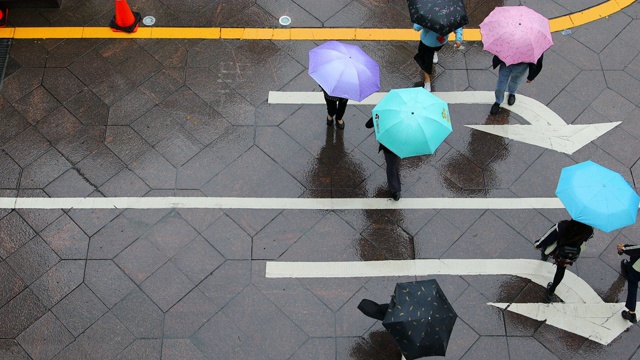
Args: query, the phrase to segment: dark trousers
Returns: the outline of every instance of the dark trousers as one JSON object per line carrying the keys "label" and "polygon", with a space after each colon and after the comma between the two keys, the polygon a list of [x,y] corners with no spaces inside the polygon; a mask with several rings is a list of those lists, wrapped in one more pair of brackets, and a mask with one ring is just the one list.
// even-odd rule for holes
{"label": "dark trousers", "polygon": [[347,106],[348,99],[341,98],[336,101],[325,98],[325,103],[326,101],[328,115],[332,117],[336,116],[335,120],[342,120]]}
{"label": "dark trousers", "polygon": [[640,273],[633,269],[630,263],[626,263],[626,267],[628,291],[625,307],[631,312],[635,312],[637,299],[638,282],[640,279]]}
{"label": "dark trousers", "polygon": [[401,187],[399,169],[399,157],[395,154],[389,151],[383,151],[385,157],[386,167],[386,172],[389,189],[392,193],[397,193],[401,192]]}
{"label": "dark trousers", "polygon": [[550,292],[554,294],[555,290],[562,280],[565,274],[566,268],[566,266],[558,265],[556,267],[556,273],[555,273]]}
{"label": "dark trousers", "polygon": [[426,45],[421,41],[419,42],[418,53],[414,57],[414,59],[420,67],[422,71],[426,73],[431,76],[433,71],[433,59],[434,53],[440,50],[443,46],[433,48]]}

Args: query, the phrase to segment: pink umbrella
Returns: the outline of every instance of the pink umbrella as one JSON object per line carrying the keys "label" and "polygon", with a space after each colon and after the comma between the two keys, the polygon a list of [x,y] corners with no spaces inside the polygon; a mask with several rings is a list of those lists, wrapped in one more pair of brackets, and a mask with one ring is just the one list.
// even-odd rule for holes
{"label": "pink umbrella", "polygon": [[485,50],[497,56],[508,65],[524,62],[529,63],[535,63],[545,51],[553,45],[548,19],[526,6],[506,6],[495,8],[480,25],[483,45]]}

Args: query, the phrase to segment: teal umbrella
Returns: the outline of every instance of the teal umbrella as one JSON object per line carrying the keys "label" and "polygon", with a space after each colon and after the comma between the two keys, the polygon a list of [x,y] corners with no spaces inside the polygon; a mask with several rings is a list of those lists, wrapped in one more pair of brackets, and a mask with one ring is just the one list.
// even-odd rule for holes
{"label": "teal umbrella", "polygon": [[421,87],[391,90],[372,110],[372,114],[377,140],[401,158],[430,154],[434,153],[437,148],[452,131],[450,117],[447,103]]}
{"label": "teal umbrella", "polygon": [[635,223],[640,202],[640,197],[622,175],[616,172],[589,160],[578,164],[563,168],[556,189],[556,193],[573,219],[607,232],[615,230]]}

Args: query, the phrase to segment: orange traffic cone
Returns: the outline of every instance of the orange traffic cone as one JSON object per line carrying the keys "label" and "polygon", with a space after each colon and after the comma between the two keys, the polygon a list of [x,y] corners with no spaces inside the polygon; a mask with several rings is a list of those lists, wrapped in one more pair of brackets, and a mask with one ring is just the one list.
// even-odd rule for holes
{"label": "orange traffic cone", "polygon": [[7,25],[7,21],[8,9],[4,7],[0,7],[0,28],[4,27]]}
{"label": "orange traffic cone", "polygon": [[132,11],[126,1],[127,0],[115,0],[115,14],[113,19],[111,20],[110,25],[111,29],[115,32],[126,32],[131,33],[136,32],[140,21],[141,21],[141,17],[140,13],[132,12]]}

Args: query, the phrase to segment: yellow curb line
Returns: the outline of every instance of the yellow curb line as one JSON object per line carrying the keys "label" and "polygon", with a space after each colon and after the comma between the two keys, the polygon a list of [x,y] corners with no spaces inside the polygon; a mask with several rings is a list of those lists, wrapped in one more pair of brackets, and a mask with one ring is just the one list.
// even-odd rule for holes
{"label": "yellow curb line", "polygon": [[[149,27],[140,27],[135,33],[113,32],[109,27],[20,27],[18,28],[0,28],[0,38],[27,39],[51,39],[56,38],[67,39],[90,38],[121,38],[138,39],[142,38],[161,39],[229,39],[252,40],[316,40],[320,41],[331,40],[375,41],[419,41],[419,33],[411,29],[359,28],[289,28],[285,29],[275,28],[207,28],[172,27],[157,28]],[[632,4],[636,0],[609,0],[598,5],[582,11],[549,20],[552,33],[586,24],[599,19],[607,17]],[[481,36],[479,29],[463,29],[463,37],[464,41],[481,41]]]}

